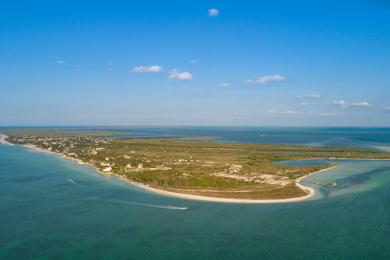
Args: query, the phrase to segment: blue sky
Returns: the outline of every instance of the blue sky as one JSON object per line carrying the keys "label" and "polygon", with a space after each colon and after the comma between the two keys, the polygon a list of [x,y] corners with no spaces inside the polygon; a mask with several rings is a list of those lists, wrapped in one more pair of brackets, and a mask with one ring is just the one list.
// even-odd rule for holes
{"label": "blue sky", "polygon": [[257,125],[262,126],[271,125],[390,126],[390,4],[380,0],[258,1],[205,1],[201,0],[193,1],[37,1],[2,1],[0,11],[0,125]]}

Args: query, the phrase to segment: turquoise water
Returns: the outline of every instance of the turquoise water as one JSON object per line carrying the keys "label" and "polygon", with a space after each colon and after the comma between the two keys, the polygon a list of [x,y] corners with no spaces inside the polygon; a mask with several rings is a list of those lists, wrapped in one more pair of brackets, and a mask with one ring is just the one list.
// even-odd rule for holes
{"label": "turquoise water", "polygon": [[[64,160],[54,155],[32,151],[23,147],[0,145],[0,259],[45,259],[105,259],[109,258],[130,259],[251,259],[255,258],[314,259],[390,259],[390,162],[380,161],[341,161],[336,169],[306,178],[313,183],[338,183],[335,189],[314,185],[318,192],[314,199],[297,203],[265,205],[223,204],[193,201],[161,196],[136,188],[121,181],[117,178],[100,176],[92,169],[86,166],[75,165],[72,161]],[[187,211],[178,210],[181,207],[189,207]]]}

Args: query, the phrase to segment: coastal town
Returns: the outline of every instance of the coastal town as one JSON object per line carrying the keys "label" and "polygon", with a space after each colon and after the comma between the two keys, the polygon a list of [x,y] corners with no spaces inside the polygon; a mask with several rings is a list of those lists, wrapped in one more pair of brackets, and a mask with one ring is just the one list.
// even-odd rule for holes
{"label": "coastal town", "polygon": [[298,179],[309,174],[334,166],[333,164],[296,166],[278,164],[279,161],[324,158],[332,159],[345,158],[390,159],[389,153],[348,148],[326,147],[314,147],[242,144],[224,143],[212,141],[206,139],[186,138],[152,138],[148,139],[126,138],[114,138],[97,134],[83,133],[72,134],[66,133],[10,132],[1,135],[0,141],[25,146],[37,150],[55,153],[81,164],[86,163],[96,168],[102,175],[117,175],[133,183],[144,185],[161,190],[178,193],[227,198],[262,199],[275,199],[292,198],[306,196],[308,192],[296,183]]}

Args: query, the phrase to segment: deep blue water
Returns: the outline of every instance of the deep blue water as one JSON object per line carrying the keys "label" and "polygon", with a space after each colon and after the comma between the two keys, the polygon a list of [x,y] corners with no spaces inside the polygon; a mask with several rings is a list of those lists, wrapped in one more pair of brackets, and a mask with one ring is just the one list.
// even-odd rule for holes
{"label": "deep blue water", "polygon": [[[263,205],[226,204],[192,201],[162,196],[141,190],[125,183],[114,177],[101,176],[89,167],[77,165],[54,155],[32,151],[23,147],[0,145],[0,259],[175,259],[324,259],[390,259],[390,162],[380,161],[341,161],[336,169],[306,178],[311,183],[337,183],[337,189],[313,185],[319,191],[314,199],[298,203]],[[287,133],[291,132],[290,143],[306,145],[311,143],[339,145],[352,145],[363,147],[385,147],[389,145],[389,129],[353,129],[349,136],[346,129],[305,129],[301,134],[297,128],[272,130],[268,128],[256,129],[186,129],[172,130],[124,129],[137,135],[146,134],[185,136],[222,136],[224,140],[243,142],[260,142],[262,137],[271,136],[268,141],[282,142],[280,138],[289,139]],[[189,211],[181,211],[174,207],[188,207]]]}

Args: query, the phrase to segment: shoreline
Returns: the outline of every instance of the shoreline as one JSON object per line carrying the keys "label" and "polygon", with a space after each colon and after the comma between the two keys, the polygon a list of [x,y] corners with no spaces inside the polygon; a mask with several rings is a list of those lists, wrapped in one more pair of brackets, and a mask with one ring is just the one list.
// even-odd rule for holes
{"label": "shoreline", "polygon": [[[113,172],[109,174],[102,172],[95,166],[79,159],[73,158],[57,152],[45,150],[34,145],[27,144],[23,146],[36,151],[41,152],[54,154],[64,159],[73,161],[79,165],[88,165],[100,174],[106,176],[114,176],[119,178],[127,183],[143,190],[162,195],[172,197],[183,199],[211,202],[243,204],[273,204],[297,202],[307,200],[314,197],[316,193],[315,188],[301,184],[300,181],[310,176],[328,171],[337,167],[337,165],[333,165],[327,168],[302,176],[295,180],[295,186],[308,193],[304,196],[282,199],[246,199],[226,198],[198,195],[188,194],[164,190],[152,187],[146,184],[136,182],[129,179],[122,175]],[[390,159],[370,159],[348,158],[317,158],[315,159],[328,160],[350,160],[373,161],[389,161]],[[15,145],[4,140],[4,135],[0,137],[0,144]],[[311,159],[303,159],[306,160],[313,160]]]}
{"label": "shoreline", "polygon": [[[73,161],[79,165],[88,165],[100,174],[106,176],[114,176],[129,184],[139,188],[143,190],[162,195],[172,197],[183,199],[202,201],[209,202],[229,203],[240,204],[271,204],[282,203],[297,202],[307,200],[313,197],[316,193],[314,188],[298,183],[302,180],[307,177],[327,171],[337,167],[337,165],[333,165],[325,169],[320,170],[301,177],[295,180],[295,185],[304,191],[308,193],[304,196],[291,198],[281,199],[246,199],[224,198],[215,197],[209,196],[195,195],[176,192],[168,191],[152,187],[148,185],[141,183],[136,182],[129,179],[122,175],[115,173],[107,174],[102,172],[98,168],[91,164],[80,160],[80,159],[73,158],[57,152],[45,150],[34,145],[21,145],[37,152],[41,152],[56,155],[64,159]],[[5,144],[15,145],[5,141],[4,145]]]}
{"label": "shoreline", "polygon": [[71,160],[78,164],[79,165],[89,165],[98,170],[96,167],[79,159],[73,158],[57,152],[46,150],[42,148],[40,148],[34,145],[29,145],[30,144],[26,145],[21,145],[23,146],[36,151],[39,152],[51,154],[54,154],[67,160]]}
{"label": "shoreline", "polygon": [[126,178],[126,177],[116,174],[114,175],[126,182],[142,189],[148,191],[162,195],[172,197],[183,199],[200,201],[211,202],[227,203],[240,204],[275,204],[284,203],[297,202],[307,200],[315,196],[315,190],[309,186],[305,186],[299,183],[300,180],[314,174],[329,170],[338,166],[332,166],[332,167],[315,172],[308,175],[303,176],[299,178],[295,181],[295,185],[296,185],[303,190],[309,194],[300,197],[281,199],[243,199],[227,198],[223,198],[208,196],[196,195],[174,192],[164,190],[151,187],[145,184],[135,182]]}
{"label": "shoreline", "polygon": [[85,165],[90,167],[101,175],[110,176],[120,176],[116,174],[115,173],[109,174],[107,174],[101,171],[96,167],[90,163],[85,162],[79,159],[67,156],[63,154],[57,152],[46,150],[42,148],[32,145],[26,144],[28,145],[21,145],[23,146],[37,152],[52,154],[62,158],[62,159],[69,160],[73,161],[75,164],[80,165]]}
{"label": "shoreline", "polygon": [[6,139],[8,136],[1,133],[0,134],[0,144],[9,145],[14,146],[14,144],[10,143],[7,141],[6,140]]}

